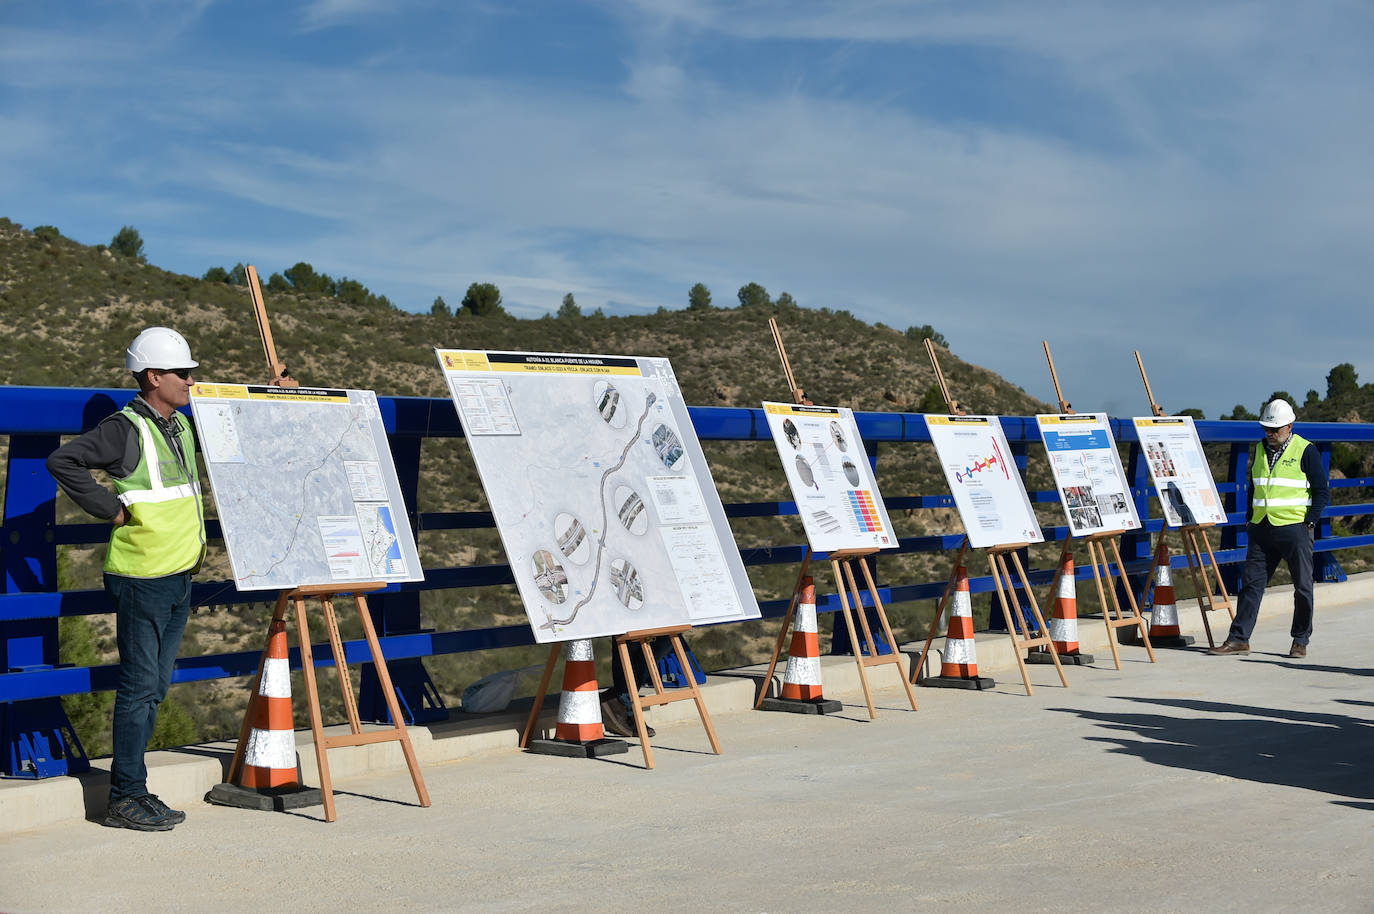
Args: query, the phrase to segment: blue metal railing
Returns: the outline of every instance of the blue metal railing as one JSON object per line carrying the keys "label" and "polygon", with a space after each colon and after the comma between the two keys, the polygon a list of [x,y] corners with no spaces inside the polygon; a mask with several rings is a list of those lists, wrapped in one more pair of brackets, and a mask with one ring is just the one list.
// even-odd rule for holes
{"label": "blue metal railing", "polygon": [[[23,703],[115,688],[117,666],[61,667],[58,663],[58,618],[109,612],[103,590],[57,591],[57,547],[101,543],[108,539],[108,525],[97,523],[58,524],[54,512],[56,488],[43,463],[62,436],[84,432],[128,401],[133,391],[12,387],[0,389],[0,433],[10,437],[3,523],[0,527],[0,568],[4,574],[0,603],[0,714],[11,703]],[[424,582],[391,586],[371,600],[388,661],[533,644],[528,625],[435,632],[420,629],[419,592],[514,583],[508,565],[426,568]],[[494,524],[489,512],[417,512],[420,445],[424,439],[462,436],[456,413],[448,399],[378,398],[414,529],[429,531],[487,528]],[[1227,476],[1217,484],[1229,513],[1216,559],[1224,565],[1242,560],[1245,546],[1243,512],[1249,448],[1260,436],[1255,422],[1199,421],[1196,426],[1204,443],[1229,447]],[[1131,421],[1112,420],[1117,442],[1130,447],[1126,467],[1144,530],[1124,536],[1122,554],[1132,575],[1146,573],[1150,554],[1149,535],[1163,528],[1162,519],[1149,517],[1153,492]],[[922,416],[908,413],[859,413],[856,418],[881,484],[879,456],[930,443]],[[708,441],[772,441],[762,409],[695,407],[690,412],[698,437]],[[1331,518],[1374,514],[1374,504],[1334,505],[1325,512],[1316,546],[1325,578],[1343,578],[1335,551],[1374,544],[1374,536],[1332,536]],[[256,670],[258,651],[179,658],[174,683],[248,675]],[[1374,424],[1300,423],[1297,430],[1319,447],[1328,466],[1333,443],[1374,443]],[[262,603],[263,594],[239,593],[229,581],[196,583],[192,605]],[[1000,419],[1023,472],[1030,448],[1040,446],[1035,418],[1010,416]],[[946,581],[939,581],[886,582],[878,591],[885,603],[939,598]],[[803,543],[741,549],[745,565],[798,564],[806,551]],[[953,508],[952,496],[888,492],[885,500],[889,510]],[[727,504],[730,518],[781,517],[798,513],[791,501]],[[901,538],[898,552],[930,552],[958,548],[960,533]],[[371,659],[365,642],[344,644],[350,663]],[[781,617],[788,600],[762,601],[764,617]],[[1333,481],[1336,489],[1374,487],[1374,478]],[[1048,582],[1054,569],[1036,569],[1029,576],[1034,586]],[[1055,490],[1031,492],[1034,503],[1058,502]],[[1045,527],[1047,540],[1063,540],[1068,528],[1060,525]],[[328,644],[312,648],[318,665],[332,661]],[[991,577],[971,580],[972,591],[991,591]],[[834,595],[822,600],[821,612],[839,608]],[[934,461],[932,448],[918,458]]]}

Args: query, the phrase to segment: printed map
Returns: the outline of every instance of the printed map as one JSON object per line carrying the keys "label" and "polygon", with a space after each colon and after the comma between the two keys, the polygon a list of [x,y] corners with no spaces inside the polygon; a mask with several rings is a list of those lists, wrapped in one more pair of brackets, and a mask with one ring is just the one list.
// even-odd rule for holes
{"label": "printed map", "polygon": [[424,579],[374,392],[369,391],[263,387],[199,382],[192,390],[192,411],[237,589],[245,591],[381,581],[415,581]]}
{"label": "printed map", "polygon": [[575,640],[662,626],[757,618],[760,613],[689,416],[668,360],[584,355],[437,350],[436,354],[454,400],[536,639],[540,642]]}

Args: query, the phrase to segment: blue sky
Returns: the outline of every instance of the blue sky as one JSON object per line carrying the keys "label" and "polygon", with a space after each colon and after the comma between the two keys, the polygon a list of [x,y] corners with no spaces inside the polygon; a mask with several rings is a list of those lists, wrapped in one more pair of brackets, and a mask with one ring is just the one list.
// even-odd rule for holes
{"label": "blue sky", "polygon": [[456,304],[471,281],[497,282],[514,314],[537,317],[572,291],[583,308],[630,314],[685,306],[688,287],[703,281],[723,305],[747,282],[899,328],[931,323],[959,355],[997,371],[1042,399],[1053,399],[1040,341],[1048,338],[1066,394],[1078,409],[1130,415],[1147,411],[1131,350],[1139,348],[1165,408],[1202,407],[1210,418],[1284,388],[1300,399],[1342,361],[1374,382],[1368,250],[1374,237],[1374,7],[1367,2],[877,2],[649,0],[562,3],[324,0],[304,4],[149,0],[39,4],[0,0],[0,214],[26,225],[51,224],[82,243],[106,243],[123,224],[138,227],[152,263],[187,273],[252,261],[266,275],[303,259],[324,273],[355,278],[409,310],[426,310],[437,294]]}

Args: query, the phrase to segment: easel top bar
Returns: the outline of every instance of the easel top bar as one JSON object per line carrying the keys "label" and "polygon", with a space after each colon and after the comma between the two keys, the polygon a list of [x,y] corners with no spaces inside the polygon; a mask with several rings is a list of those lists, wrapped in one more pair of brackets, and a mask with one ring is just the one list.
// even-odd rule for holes
{"label": "easel top bar", "polygon": [[330,596],[373,592],[384,589],[389,585],[381,582],[369,582],[367,583],[353,583],[341,585],[308,585],[296,588],[287,593],[287,597],[302,596]]}
{"label": "easel top bar", "polygon": [[615,641],[638,641],[661,636],[680,635],[692,629],[692,625],[679,625],[631,631],[613,637]]}

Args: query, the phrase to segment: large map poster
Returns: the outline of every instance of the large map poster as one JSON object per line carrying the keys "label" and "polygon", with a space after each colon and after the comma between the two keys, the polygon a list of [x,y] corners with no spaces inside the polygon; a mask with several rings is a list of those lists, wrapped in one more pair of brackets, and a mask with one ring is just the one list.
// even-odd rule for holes
{"label": "large map poster", "polygon": [[667,359],[565,354],[435,350],[460,417],[536,640],[542,643],[589,638],[647,628],[759,618],[759,609],[675,376]]}
{"label": "large map poster", "polygon": [[924,418],[971,545],[976,548],[1043,542],[1043,536],[998,418],[994,416],[925,415]]}
{"label": "large map poster", "polygon": [[1072,534],[1079,537],[1092,534],[1114,533],[1140,528],[1140,523],[1116,446],[1107,414],[1103,413],[1038,415],[1036,419]]}
{"label": "large map poster", "polygon": [[765,414],[812,550],[820,553],[846,549],[895,548],[898,544],[873,475],[851,409],[763,402]]}
{"label": "large map poster", "polygon": [[298,586],[423,580],[423,573],[374,392],[362,390],[320,389],[198,383],[192,388],[191,407],[237,589],[244,591],[294,588]]}
{"label": "large map poster", "polygon": [[1193,421],[1191,416],[1171,416],[1167,417],[1135,417],[1133,423],[1168,525],[1172,527],[1225,523],[1227,518]]}

